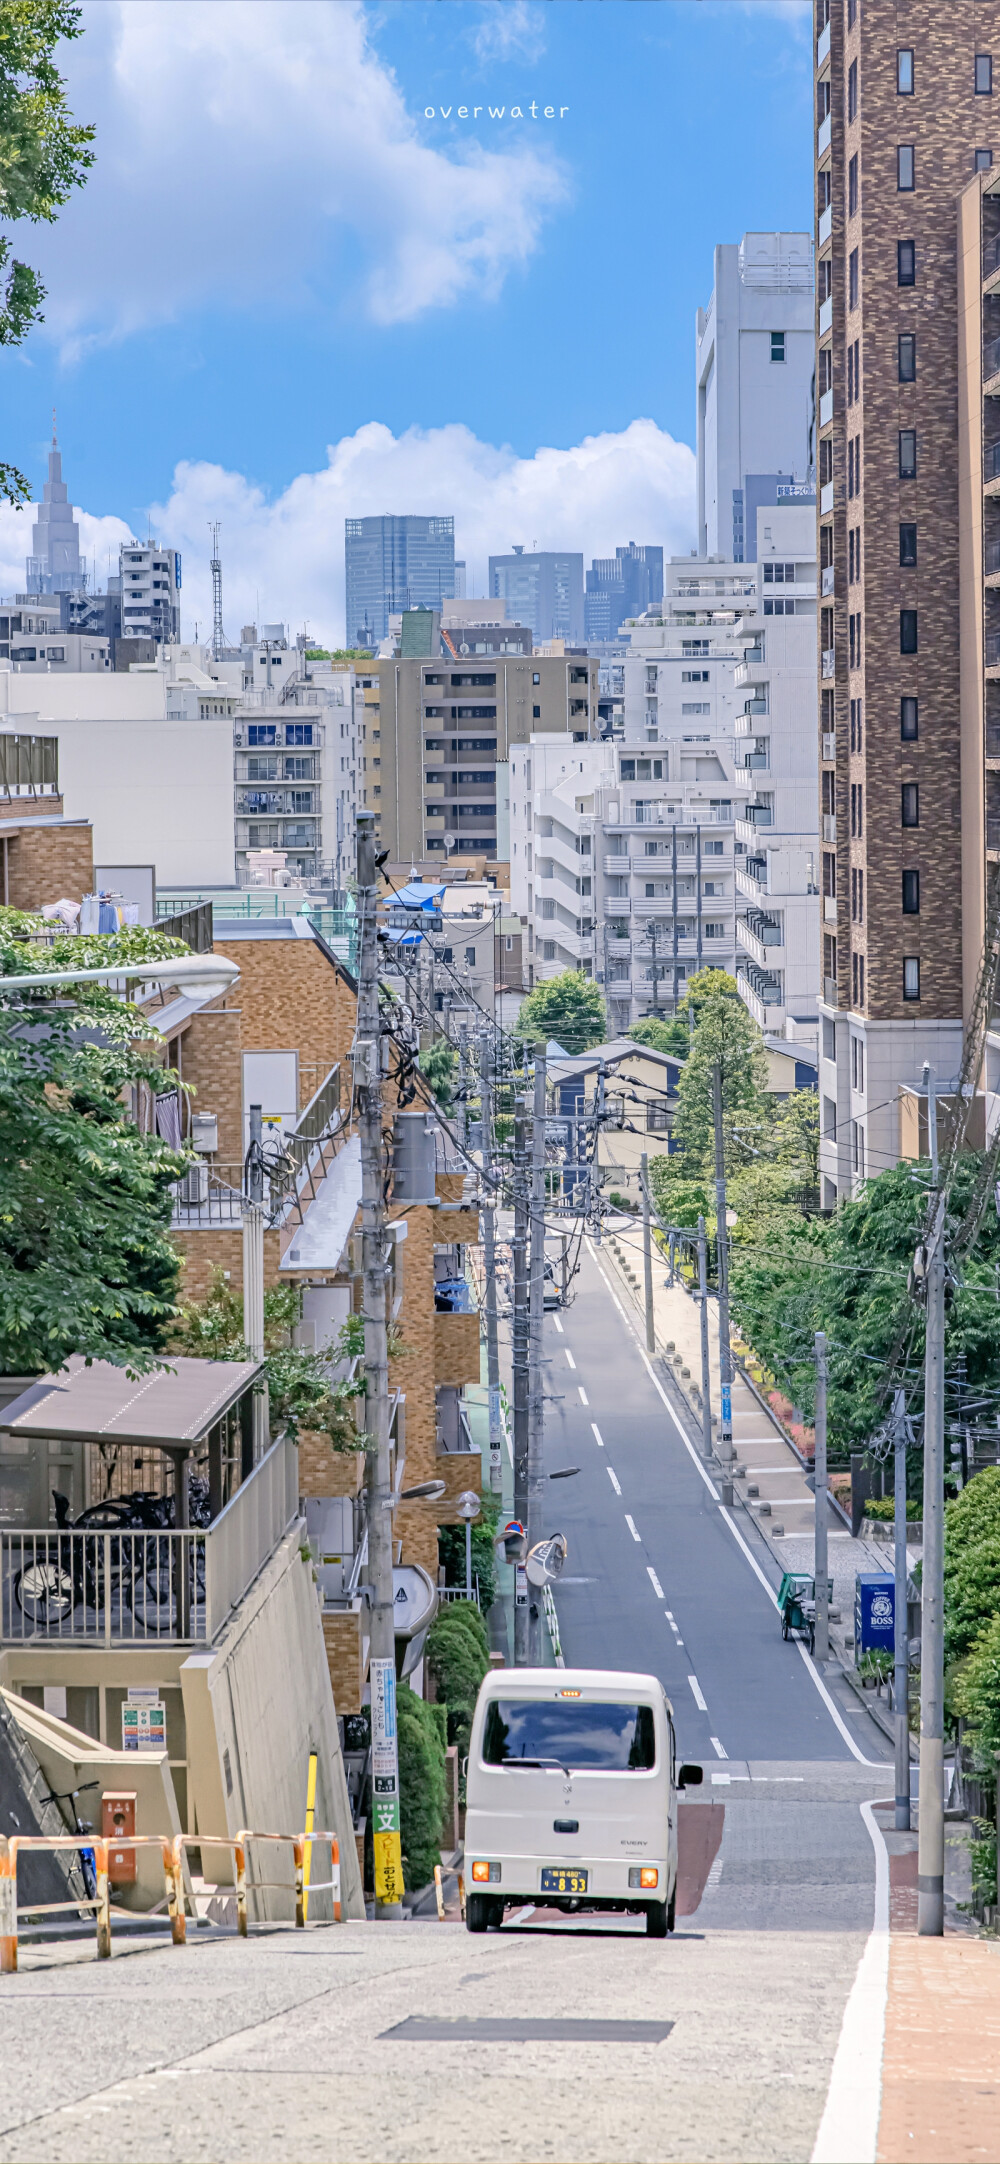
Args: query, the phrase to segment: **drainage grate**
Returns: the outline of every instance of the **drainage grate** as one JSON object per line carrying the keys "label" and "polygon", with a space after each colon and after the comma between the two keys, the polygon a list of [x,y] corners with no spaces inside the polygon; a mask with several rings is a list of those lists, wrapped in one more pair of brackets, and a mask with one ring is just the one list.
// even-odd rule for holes
{"label": "drainage grate", "polygon": [[554,2042],[658,2044],[668,2037],[674,2025],[672,2021],[559,2018],[518,2019],[514,2018],[457,2016],[453,2018],[411,2016],[384,2032],[379,2037],[418,2042]]}

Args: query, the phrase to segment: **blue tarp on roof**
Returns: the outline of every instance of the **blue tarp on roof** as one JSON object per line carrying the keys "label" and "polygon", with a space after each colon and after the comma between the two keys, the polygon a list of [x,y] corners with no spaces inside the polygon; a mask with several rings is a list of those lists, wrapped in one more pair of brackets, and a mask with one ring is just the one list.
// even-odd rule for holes
{"label": "blue tarp on roof", "polygon": [[410,928],[388,927],[383,934],[386,942],[399,945],[414,946],[421,944],[425,936],[422,931]]}
{"label": "blue tarp on roof", "polygon": [[412,881],[399,892],[389,897],[391,906],[411,909],[432,910],[440,906],[440,902],[445,890],[445,884],[433,885],[418,881]]}

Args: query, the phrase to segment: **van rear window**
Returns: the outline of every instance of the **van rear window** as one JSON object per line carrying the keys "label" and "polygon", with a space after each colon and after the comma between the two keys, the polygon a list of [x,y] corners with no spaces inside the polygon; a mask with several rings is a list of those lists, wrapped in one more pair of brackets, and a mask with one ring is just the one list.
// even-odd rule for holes
{"label": "van rear window", "polygon": [[572,1769],[628,1771],[653,1769],[656,1755],[653,1709],[647,1705],[589,1702],[585,1700],[546,1702],[535,1698],[522,1700],[497,1698],[488,1703],[482,1755],[486,1764],[556,1764]]}

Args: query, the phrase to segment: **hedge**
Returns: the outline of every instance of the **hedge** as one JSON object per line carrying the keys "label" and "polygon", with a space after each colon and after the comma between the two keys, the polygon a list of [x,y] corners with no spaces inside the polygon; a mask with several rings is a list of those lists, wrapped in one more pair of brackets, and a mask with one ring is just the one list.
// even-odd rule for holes
{"label": "hedge", "polygon": [[480,1685],[489,1668],[489,1644],[483,1619],[475,1604],[463,1601],[448,1604],[440,1610],[428,1634],[426,1652],[439,1694],[447,1709],[448,1742],[456,1744],[460,1758],[467,1750],[473,1712]]}
{"label": "hedge", "polygon": [[399,1684],[397,1702],[401,1835],[405,1887],[409,1892],[424,1886],[432,1879],[435,1867],[440,1861],[440,1841],[446,1804],[445,1750],[446,1746],[445,1707],[421,1700],[407,1684]]}

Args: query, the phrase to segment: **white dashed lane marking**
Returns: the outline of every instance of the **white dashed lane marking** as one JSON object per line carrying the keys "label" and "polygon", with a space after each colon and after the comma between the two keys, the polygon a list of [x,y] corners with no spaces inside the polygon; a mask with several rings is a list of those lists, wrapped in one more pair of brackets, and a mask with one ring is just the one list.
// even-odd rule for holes
{"label": "white dashed lane marking", "polygon": [[568,1364],[571,1369],[575,1370],[576,1364],[574,1357],[571,1351],[568,1347],[564,1347],[565,1354]]}
{"label": "white dashed lane marking", "polygon": [[697,1706],[699,1710],[707,1712],[707,1704],[697,1679],[694,1675],[689,1675],[687,1679]]}
{"label": "white dashed lane marking", "polygon": [[613,1469],[609,1466],[606,1467],[608,1474],[616,1495],[620,1496],[622,1492],[620,1484]]}
{"label": "white dashed lane marking", "polygon": [[633,1538],[637,1543],[641,1541],[641,1536],[637,1530],[632,1517],[627,1513],[625,1521],[629,1528]]}
{"label": "white dashed lane marking", "polygon": [[596,1424],[592,1423],[592,1432],[599,1447],[604,1448],[603,1439]]}
{"label": "white dashed lane marking", "polygon": [[652,1566],[647,1566],[647,1573],[650,1578],[656,1597],[662,1599],[663,1597],[663,1589]]}

